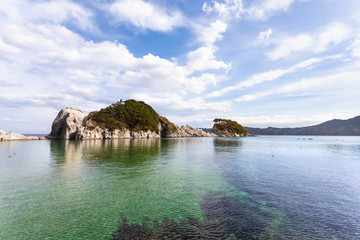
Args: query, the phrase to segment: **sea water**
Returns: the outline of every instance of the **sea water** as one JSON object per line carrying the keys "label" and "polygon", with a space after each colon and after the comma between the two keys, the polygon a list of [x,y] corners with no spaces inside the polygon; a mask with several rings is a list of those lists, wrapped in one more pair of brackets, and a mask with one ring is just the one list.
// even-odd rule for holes
{"label": "sea water", "polygon": [[360,239],[360,137],[276,136],[261,136],[244,138],[200,138],[62,141],[18,141],[0,142],[0,239],[148,239],[199,239]]}

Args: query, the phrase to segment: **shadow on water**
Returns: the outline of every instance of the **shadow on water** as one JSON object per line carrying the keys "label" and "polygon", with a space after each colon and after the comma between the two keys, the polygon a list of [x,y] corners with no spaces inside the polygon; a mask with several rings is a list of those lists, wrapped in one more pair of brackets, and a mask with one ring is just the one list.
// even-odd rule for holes
{"label": "shadow on water", "polygon": [[267,224],[272,217],[271,215],[247,204],[226,196],[223,192],[212,192],[204,196],[200,204],[204,217],[203,221],[192,219],[177,221],[166,218],[161,221],[150,222],[146,217],[142,224],[129,224],[126,218],[121,215],[122,223],[113,235],[113,239],[119,240],[124,239],[280,239],[282,238],[272,236],[268,228]]}

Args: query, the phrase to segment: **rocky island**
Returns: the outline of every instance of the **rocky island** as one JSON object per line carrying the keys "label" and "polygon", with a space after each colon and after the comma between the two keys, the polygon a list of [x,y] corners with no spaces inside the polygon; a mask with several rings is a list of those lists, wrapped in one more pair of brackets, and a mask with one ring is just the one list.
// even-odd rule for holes
{"label": "rocky island", "polygon": [[157,114],[153,108],[144,102],[131,99],[124,101],[120,101],[105,108],[88,114],[82,112],[82,111],[70,108],[62,109],[53,122],[51,133],[45,138],[52,139],[109,139],[132,138],[157,138],[166,137],[170,138],[181,137],[233,137],[248,136],[247,132],[241,125],[234,121],[223,119],[214,119],[215,124],[212,132],[206,132],[199,128],[193,128],[189,126],[178,126],[171,122],[166,118]]}
{"label": "rocky island", "polygon": [[46,139],[46,138],[34,136],[26,136],[19,133],[14,133],[16,132],[11,131],[8,133],[7,134],[4,130],[0,129],[0,141],[4,141],[19,140],[42,140]]}
{"label": "rocky island", "polygon": [[246,129],[241,125],[236,122],[229,119],[221,119],[218,118],[214,119],[214,123],[215,123],[213,127],[212,132],[213,133],[220,137],[242,137],[249,136],[249,135]]}
{"label": "rocky island", "polygon": [[66,108],[61,110],[53,121],[52,126],[51,133],[45,137],[27,136],[11,131],[7,133],[0,128],[0,141],[17,140],[34,140],[57,139],[74,139],[78,140],[85,139],[106,139],[151,138],[159,138],[163,137],[170,138],[193,137],[244,137],[249,135],[243,126],[234,121],[227,119],[214,118],[214,127],[209,131],[205,131],[200,128],[193,128],[189,126],[178,126],[156,112],[153,108],[144,102],[131,99],[124,101],[120,101],[98,111],[91,112],[87,114],[79,110],[71,108]]}

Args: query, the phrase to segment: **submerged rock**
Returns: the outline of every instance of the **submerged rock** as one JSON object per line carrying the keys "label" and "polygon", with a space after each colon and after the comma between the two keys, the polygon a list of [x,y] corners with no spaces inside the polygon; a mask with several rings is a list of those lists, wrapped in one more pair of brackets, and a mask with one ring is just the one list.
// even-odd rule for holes
{"label": "submerged rock", "polygon": [[150,217],[145,217],[142,223],[135,224],[131,224],[124,215],[120,215],[121,224],[113,234],[113,240],[142,239],[172,239],[176,240],[180,239],[225,240],[250,239],[273,239],[271,233],[269,219],[275,219],[276,216],[267,211],[262,210],[260,207],[256,207],[254,203],[250,204],[233,198],[227,197],[224,193],[216,192],[211,192],[204,196],[202,201],[199,203],[204,217],[202,220],[192,218],[184,220],[175,220],[168,218],[152,221],[151,222]]}

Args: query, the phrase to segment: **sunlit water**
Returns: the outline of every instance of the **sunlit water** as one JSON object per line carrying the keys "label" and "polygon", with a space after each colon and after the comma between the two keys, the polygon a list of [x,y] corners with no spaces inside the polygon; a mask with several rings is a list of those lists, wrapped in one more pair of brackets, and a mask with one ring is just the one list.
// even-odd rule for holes
{"label": "sunlit water", "polygon": [[173,239],[360,239],[360,137],[318,137],[273,136],[269,137],[234,138],[199,138],[177,139],[58,141],[22,141],[0,142],[0,239],[149,239]]}

